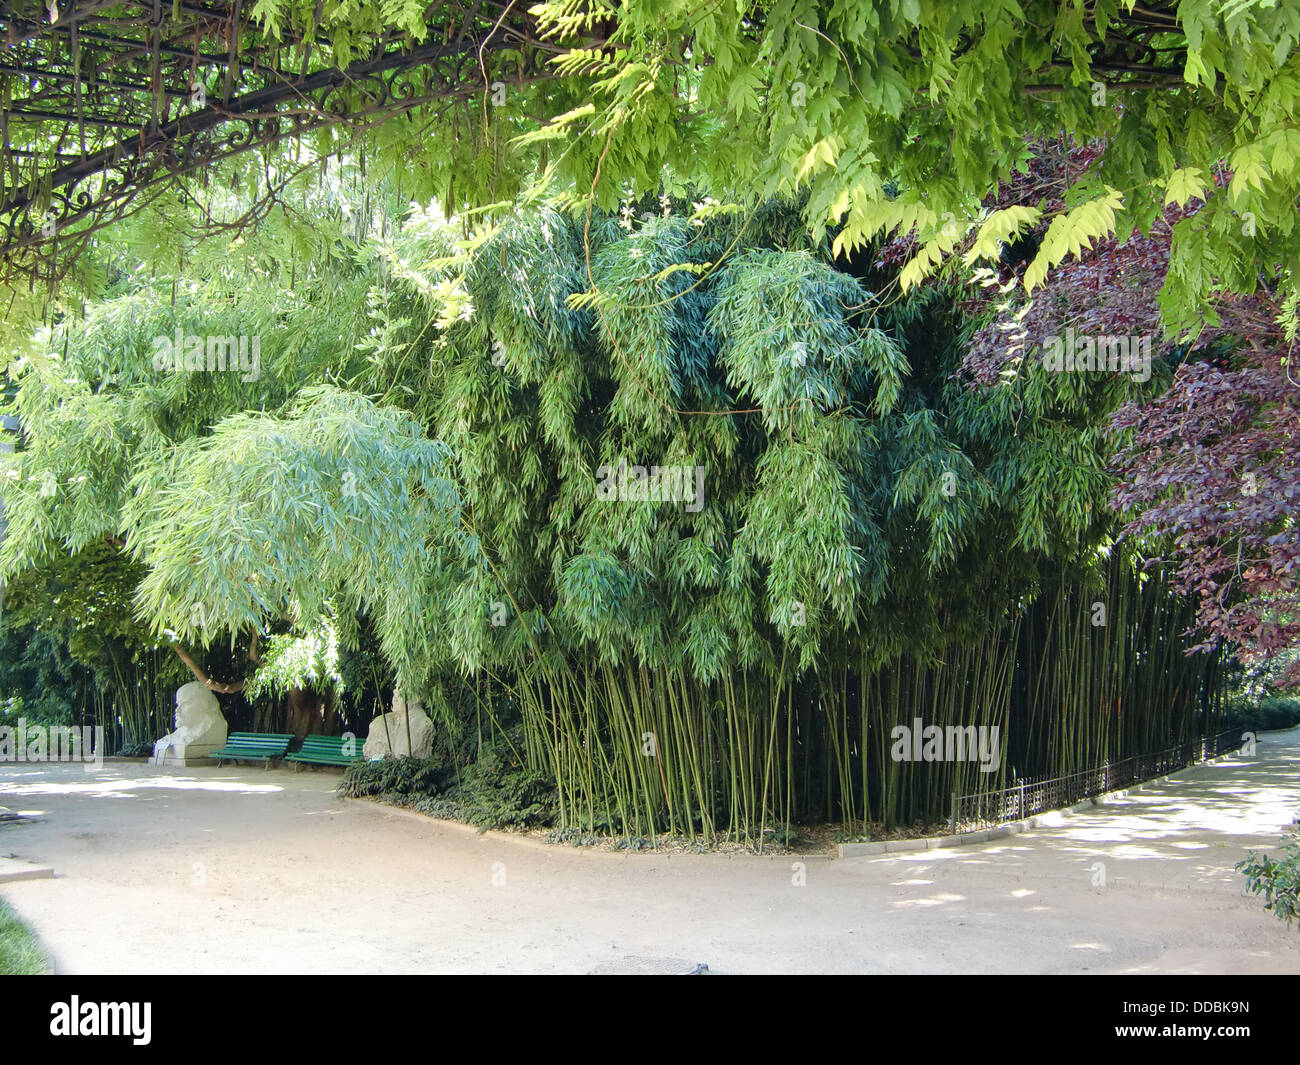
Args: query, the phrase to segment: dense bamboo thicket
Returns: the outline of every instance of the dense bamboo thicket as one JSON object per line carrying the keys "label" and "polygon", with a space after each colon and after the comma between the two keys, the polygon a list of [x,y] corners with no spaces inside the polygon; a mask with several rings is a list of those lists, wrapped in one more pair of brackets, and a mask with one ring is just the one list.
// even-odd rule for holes
{"label": "dense bamboo thicket", "polygon": [[[971,323],[956,308],[960,294],[937,291],[886,305],[871,292],[889,279],[868,263],[835,264],[775,207],[743,223],[680,215],[664,209],[588,221],[549,213],[516,222],[481,251],[463,276],[465,316],[431,342],[418,405],[458,454],[470,529],[484,554],[455,592],[463,609],[449,618],[462,668],[483,675],[520,714],[526,761],[556,781],[562,824],[583,830],[721,832],[749,840],[809,819],[839,822],[846,832],[946,816],[951,793],[1001,787],[1014,776],[1066,773],[1166,745],[1208,727],[1217,676],[1212,660],[1185,656],[1189,611],[1136,556],[1115,546],[1104,471],[1106,414],[1141,388],[1130,380],[1065,378],[1026,366],[1022,380],[985,392],[956,374]],[[973,761],[903,761],[892,757],[892,728],[914,724],[997,727],[1001,748],[993,773]],[[592,480],[616,463],[682,465],[703,469],[704,504],[600,497]]]}
{"label": "dense bamboo thicket", "polygon": [[[1184,655],[1190,615],[1131,546],[1116,543],[1106,422],[1118,403],[1158,392],[1170,375],[1057,374],[1027,360],[996,388],[977,387],[959,373],[972,330],[962,292],[934,284],[901,299],[890,270],[870,258],[835,258],[780,204],[749,213],[664,197],[607,214],[537,208],[458,248],[438,219],[415,215],[397,236],[365,244],[350,275],[332,279],[327,302],[182,288],[129,294],[64,335],[65,356],[29,369],[17,402],[36,434],[25,483],[39,484],[45,462],[70,486],[54,511],[35,492],[15,497],[6,558],[120,535],[144,574],[135,593],[139,617],[187,642],[336,620],[344,644],[363,630],[399,685],[424,699],[450,737],[472,732],[554,781],[562,827],[580,831],[720,833],[752,841],[810,819],[839,822],[847,833],[945,816],[952,793],[999,787],[1014,775],[1063,773],[1166,745],[1209,728],[1216,701],[1214,661]],[[259,380],[159,378],[148,363],[151,336],[212,331],[262,336]],[[997,730],[996,760],[895,758],[893,728],[916,724]],[[112,427],[97,445],[120,476],[77,480],[80,451],[57,435],[79,417]],[[655,485],[608,475],[637,467],[675,471]],[[196,403],[238,411],[196,430]]]}
{"label": "dense bamboo thicket", "polygon": [[[703,683],[678,666],[559,666],[555,672],[539,668],[508,688],[520,700],[528,762],[558,782],[562,824],[589,831],[614,828],[640,835],[663,831],[711,834],[720,830],[745,840],[797,822],[838,821],[846,833],[870,831],[872,825],[944,820],[950,796],[1004,788],[1017,777],[1062,775],[1163,747],[1213,730],[1219,696],[1218,659],[1188,658],[1183,634],[1191,620],[1190,605],[1173,598],[1156,578],[1140,577],[1125,558],[1107,569],[1112,583],[1100,591],[1060,583],[1019,617],[990,622],[980,638],[948,642],[932,656],[905,655],[877,664],[867,654],[836,669],[776,677],[748,671]],[[1001,742],[995,771],[985,772],[977,761],[909,761],[892,758],[894,726],[916,722],[941,727],[997,727]]]}

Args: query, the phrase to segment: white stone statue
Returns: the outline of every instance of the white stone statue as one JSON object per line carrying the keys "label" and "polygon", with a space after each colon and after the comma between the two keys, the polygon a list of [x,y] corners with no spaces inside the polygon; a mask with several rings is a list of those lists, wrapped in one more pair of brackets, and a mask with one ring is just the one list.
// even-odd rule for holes
{"label": "white stone statue", "polygon": [[155,743],[152,764],[158,765],[171,764],[188,765],[204,762],[213,751],[225,744],[227,738],[228,728],[216,696],[200,682],[194,681],[180,687],[176,694],[175,731],[161,738]]}
{"label": "white stone statue", "polygon": [[377,716],[370,724],[368,736],[363,747],[363,755],[366,760],[376,760],[388,756],[400,757],[410,754],[418,758],[428,758],[432,752],[434,729],[433,723],[423,710],[418,700],[404,698],[400,690],[395,690],[391,712]]}

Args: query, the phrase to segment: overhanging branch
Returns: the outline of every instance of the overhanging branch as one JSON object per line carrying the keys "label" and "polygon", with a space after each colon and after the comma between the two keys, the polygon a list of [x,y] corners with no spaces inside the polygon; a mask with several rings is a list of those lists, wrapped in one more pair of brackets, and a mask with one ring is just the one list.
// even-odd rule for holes
{"label": "overhanging branch", "polygon": [[193,674],[199,682],[211,691],[226,694],[242,691],[245,686],[245,682],[224,683],[212,680],[187,650],[179,642],[175,642],[171,645],[174,652]]}

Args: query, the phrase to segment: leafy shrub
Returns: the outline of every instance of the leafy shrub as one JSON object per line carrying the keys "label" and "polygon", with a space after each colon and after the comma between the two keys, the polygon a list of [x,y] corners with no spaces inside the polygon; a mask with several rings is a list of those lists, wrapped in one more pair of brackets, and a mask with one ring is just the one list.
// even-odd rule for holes
{"label": "leafy shrub", "polygon": [[383,759],[348,767],[339,786],[340,793],[351,798],[371,797],[413,808],[431,816],[460,821],[485,828],[530,827],[554,823],[557,797],[554,785],[546,776],[529,771],[509,754],[492,747],[485,749],[477,760],[459,771],[434,760],[409,757]]}
{"label": "leafy shrub", "polygon": [[1289,728],[1300,723],[1300,697],[1290,696],[1271,696],[1256,701],[1243,698],[1230,702],[1224,714],[1224,724],[1229,729],[1240,729],[1244,731],[1266,731]]}
{"label": "leafy shrub", "polygon": [[458,784],[449,789],[446,797],[461,804],[463,821],[484,827],[529,827],[552,824],[556,816],[557,793],[554,783],[544,775],[533,772],[496,748],[488,748],[480,758],[465,769]]}
{"label": "leafy shrub", "polygon": [[1289,925],[1300,915],[1300,833],[1289,833],[1281,839],[1286,844],[1281,858],[1273,859],[1252,850],[1235,868],[1247,877],[1247,890],[1253,894],[1262,894],[1266,901],[1265,908],[1273,911],[1275,915]]}
{"label": "leafy shrub", "polygon": [[594,834],[586,832],[578,828],[572,826],[562,829],[555,829],[547,835],[546,842],[553,844],[561,844],[568,843],[574,846],[595,846],[599,841],[599,837]]}
{"label": "leafy shrub", "polygon": [[339,786],[339,793],[351,798],[382,796],[388,798],[436,795],[446,787],[451,771],[435,761],[406,756],[365,762],[350,766],[345,771]]}
{"label": "leafy shrub", "polygon": [[763,833],[763,839],[765,843],[786,847],[793,845],[797,839],[798,833],[796,826],[788,824],[781,824],[774,827],[766,828]]}

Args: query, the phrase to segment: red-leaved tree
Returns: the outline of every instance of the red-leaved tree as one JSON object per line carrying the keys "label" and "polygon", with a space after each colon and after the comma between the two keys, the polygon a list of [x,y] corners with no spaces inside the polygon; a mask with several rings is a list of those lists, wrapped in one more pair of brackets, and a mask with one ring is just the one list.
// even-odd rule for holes
{"label": "red-leaved tree", "polygon": [[[1042,232],[1027,235],[973,291],[968,309],[986,320],[974,335],[962,369],[973,388],[1007,386],[1026,365],[1040,359],[1047,341],[1072,328],[1077,335],[1148,338],[1152,357],[1172,368],[1172,382],[1156,395],[1126,381],[1097,393],[1099,402],[1113,404],[1112,502],[1121,516],[1120,536],[1137,542],[1149,566],[1160,566],[1174,588],[1198,598],[1199,652],[1227,643],[1245,665],[1256,665],[1300,644],[1300,391],[1292,359],[1294,332],[1288,333],[1278,292],[1263,284],[1251,296],[1227,295],[1215,304],[1213,318],[1194,336],[1168,336],[1161,322],[1159,296],[1169,267],[1172,226],[1195,215],[1201,205],[1193,200],[1184,207],[1165,206],[1145,234],[1134,231],[1106,240],[1055,268],[1029,301],[1011,282],[1022,273]],[[1063,194],[1097,159],[1095,147],[1039,144],[1030,166],[1007,182],[984,205],[991,210],[1017,204],[1040,206],[1048,213],[1060,208]],[[914,249],[895,241],[882,254],[881,265],[902,262]],[[1279,679],[1283,685],[1300,685],[1300,662],[1293,660]],[[1232,175],[1225,170],[1213,176],[1216,191],[1224,188]]]}

